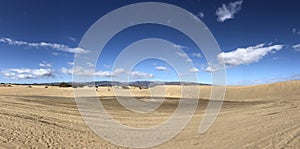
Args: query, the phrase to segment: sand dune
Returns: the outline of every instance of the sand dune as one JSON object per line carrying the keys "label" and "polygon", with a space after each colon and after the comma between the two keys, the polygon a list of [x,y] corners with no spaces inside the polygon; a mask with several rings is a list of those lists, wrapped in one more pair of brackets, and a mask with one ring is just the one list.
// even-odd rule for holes
{"label": "sand dune", "polygon": [[[173,139],[165,143],[153,148],[300,148],[300,81],[291,81],[271,84],[252,86],[231,86],[227,87],[225,100],[221,112],[212,127],[205,134],[199,134],[197,131],[211,92],[211,86],[189,86],[200,89],[200,102],[196,113],[187,128]],[[33,147],[42,148],[61,148],[121,148],[103,140],[90,130],[81,118],[74,101],[73,88],[65,88],[37,86],[30,88],[27,86],[18,86],[6,87],[0,86],[0,148],[16,148],[20,147],[27,148]],[[110,114],[117,120],[126,125],[137,127],[145,127],[157,125],[167,119],[173,112],[177,106],[181,90],[180,86],[166,86],[166,95],[167,99],[157,111],[145,114],[135,114],[125,109],[115,100],[113,92],[111,88],[105,87],[98,88],[97,94]],[[132,95],[142,98],[149,97],[150,93],[149,89],[130,89]],[[162,90],[163,87],[157,86],[152,89]]]}
{"label": "sand dune", "polygon": [[[225,101],[238,101],[269,100],[293,100],[299,98],[300,94],[300,81],[291,81],[287,82],[282,82],[271,84],[260,85],[252,86],[227,86],[226,89]],[[44,96],[67,97],[74,97],[73,88],[68,88],[50,87],[46,88],[43,86],[33,86],[31,89],[27,86],[15,86],[11,87],[0,87],[0,95],[9,95],[28,96],[26,95],[35,96]],[[159,86],[153,87],[153,90],[166,90],[164,97],[181,98],[181,86],[173,85],[168,85],[166,86]],[[189,86],[186,88],[199,88],[200,92],[200,99],[209,99],[211,94],[211,86]],[[132,96],[150,96],[151,94],[150,89],[145,89],[131,88],[129,90]],[[114,96],[115,94],[111,87],[99,87],[97,94],[100,96]],[[191,95],[190,98],[194,98],[194,95]],[[114,90],[123,90],[117,88]]]}

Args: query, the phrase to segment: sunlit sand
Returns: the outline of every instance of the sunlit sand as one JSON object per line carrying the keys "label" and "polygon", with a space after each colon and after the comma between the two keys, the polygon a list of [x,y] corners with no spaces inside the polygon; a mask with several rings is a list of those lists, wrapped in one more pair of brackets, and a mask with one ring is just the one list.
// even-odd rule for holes
{"label": "sunlit sand", "polygon": [[[173,139],[165,143],[153,148],[298,148],[300,144],[300,81],[285,82],[272,84],[252,86],[235,86],[227,87],[225,100],[220,114],[215,122],[209,130],[203,134],[198,133],[199,124],[206,108],[210,94],[211,86],[190,86],[200,89],[200,96],[199,105],[196,113],[186,129]],[[38,86],[21,86],[12,85],[11,87],[5,86],[0,86],[0,147],[9,148],[16,148],[21,147],[28,148],[32,147],[43,148],[49,147],[58,148],[63,147],[68,148],[72,147],[79,148],[120,148],[98,137],[84,122],[79,113],[74,99],[73,88],[66,88]],[[156,110],[152,112],[144,114],[138,114],[127,110],[120,105],[115,98],[111,87],[99,87],[96,93],[109,113],[117,120],[125,125],[136,127],[148,127],[157,125],[164,121],[173,113],[177,106],[180,95],[180,86],[166,86],[166,99],[162,105]],[[143,101],[147,102],[150,94],[148,89],[131,88],[132,95]],[[155,98],[148,102],[156,102]]]}

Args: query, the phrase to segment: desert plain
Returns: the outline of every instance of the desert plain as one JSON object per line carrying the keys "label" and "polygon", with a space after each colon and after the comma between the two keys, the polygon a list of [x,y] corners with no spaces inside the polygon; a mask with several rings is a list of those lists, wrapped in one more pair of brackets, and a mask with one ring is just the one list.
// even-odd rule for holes
{"label": "desert plain", "polygon": [[[200,90],[200,96],[197,110],[192,119],[185,129],[175,137],[167,142],[152,148],[176,148],[180,149],[185,148],[260,148],[300,148],[300,81],[290,81],[271,84],[248,86],[227,86],[225,98],[221,111],[212,126],[203,134],[198,133],[199,125],[205,111],[211,92],[211,86],[189,86]],[[66,88],[38,86],[12,85],[11,87],[5,86],[0,86],[0,148],[125,148],[113,144],[102,139],[98,136],[86,125],[79,112],[76,105],[73,88]],[[166,120],[173,113],[177,106],[180,96],[181,87],[174,85],[165,86],[166,92],[166,99],[162,105],[156,110],[152,112],[144,114],[136,114],[123,108],[117,101],[112,90],[107,87],[98,87],[97,96],[109,113],[117,120],[126,125],[136,127],[143,127],[157,125]],[[151,93],[147,89],[130,88],[132,95],[146,102]],[[153,88],[158,88],[161,86],[157,86]]]}

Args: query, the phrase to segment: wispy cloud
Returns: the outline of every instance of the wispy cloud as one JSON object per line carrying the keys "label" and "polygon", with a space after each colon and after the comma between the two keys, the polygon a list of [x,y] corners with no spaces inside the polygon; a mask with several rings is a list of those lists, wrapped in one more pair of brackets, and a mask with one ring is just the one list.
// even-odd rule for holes
{"label": "wispy cloud", "polygon": [[198,12],[197,16],[201,18],[205,18],[203,17],[205,16],[203,12]]}
{"label": "wispy cloud", "polygon": [[189,49],[189,47],[181,45],[175,44],[173,44],[173,46],[174,48],[183,49],[181,50],[185,49]]}
{"label": "wispy cloud", "polygon": [[268,79],[268,83],[279,82],[284,81],[299,80],[300,80],[300,74],[293,74],[287,77],[275,77],[269,80]]}
{"label": "wispy cloud", "polygon": [[89,66],[87,67],[95,67],[95,64],[94,64],[90,62],[85,63]]}
{"label": "wispy cloud", "polygon": [[136,79],[149,79],[154,78],[154,75],[152,74],[147,73],[139,71],[132,71],[134,72],[130,72],[129,74],[131,78]]}
{"label": "wispy cloud", "polygon": [[111,66],[106,64],[102,65],[107,68],[110,68]]}
{"label": "wispy cloud", "polygon": [[38,65],[41,67],[48,67],[49,68],[53,66],[45,61],[44,61]]}
{"label": "wispy cloud", "polygon": [[298,35],[300,35],[300,30],[297,30],[297,28],[292,28],[292,33]]}
{"label": "wispy cloud", "polygon": [[[186,62],[192,62],[192,58],[191,60],[188,55],[186,53],[182,52],[176,52],[176,56],[177,55],[180,57],[186,58]],[[193,55],[192,54],[192,56],[193,56]],[[194,54],[194,56],[195,56],[195,55]]]}
{"label": "wispy cloud", "polygon": [[74,42],[78,40],[77,39],[73,37],[68,36],[70,37],[68,37],[69,40]]}
{"label": "wispy cloud", "polygon": [[186,62],[192,62],[192,59],[188,58],[187,57]]}
{"label": "wispy cloud", "polygon": [[195,68],[191,68],[190,71],[190,72],[195,73],[195,72],[199,72],[199,69],[198,69],[194,67]]}
{"label": "wispy cloud", "polygon": [[52,55],[54,56],[56,56],[61,55],[57,52],[53,52]]}
{"label": "wispy cloud", "polygon": [[64,74],[70,75],[74,73],[75,74],[81,76],[87,76],[104,77],[115,77],[115,76],[127,74],[129,76],[134,79],[145,79],[154,78],[154,75],[152,74],[147,73],[139,71],[135,71],[129,72],[127,71],[123,68],[117,68],[112,71],[95,71],[92,69],[88,69],[80,67],[76,66],[78,67],[72,68],[68,68],[62,67],[61,72]]}
{"label": "wispy cloud", "polygon": [[2,71],[1,73],[6,77],[13,79],[34,79],[49,78],[53,78],[54,76],[53,72],[55,71],[51,69],[36,69],[22,68],[18,69],[20,68],[16,69],[7,69]]}
{"label": "wispy cloud", "polygon": [[195,57],[201,58],[202,56],[202,54],[200,53],[192,53],[192,56]]}
{"label": "wispy cloud", "polygon": [[300,50],[300,43],[298,44],[292,46],[292,47],[294,50],[299,52]]}
{"label": "wispy cloud", "polygon": [[105,77],[110,77],[114,75],[112,72],[108,71],[95,71],[92,69],[87,69],[80,67],[76,66],[78,67],[73,68],[69,68],[63,67],[62,66],[61,71],[63,74],[72,75],[73,73],[80,76],[88,76]]}
{"label": "wispy cloud", "polygon": [[62,67],[61,70],[62,73],[65,74],[69,75],[73,74],[73,69],[71,68]]}
{"label": "wispy cloud", "polygon": [[223,22],[229,19],[233,19],[236,13],[240,11],[243,8],[241,7],[243,2],[242,0],[239,1],[234,2],[230,2],[229,4],[226,4],[228,5],[222,4],[222,6],[217,9],[216,14],[218,18],[217,19],[218,22]]}
{"label": "wispy cloud", "polygon": [[178,56],[187,58],[188,56],[186,53],[182,52],[176,52],[176,56],[177,54]]}
{"label": "wispy cloud", "polygon": [[217,65],[211,64],[207,66],[202,68],[202,70],[207,72],[210,73],[214,72],[220,69],[221,68]]}
{"label": "wispy cloud", "polygon": [[281,82],[292,81],[296,80],[300,80],[300,74],[292,74],[292,75],[285,77],[287,76],[283,76],[273,77],[268,79],[256,80],[244,80],[231,84],[232,85],[252,85],[272,83]]}
{"label": "wispy cloud", "polygon": [[155,69],[159,71],[166,71],[168,69],[166,67],[162,66],[156,66]]}
{"label": "wispy cloud", "polygon": [[298,32],[297,31],[296,28],[292,28],[292,31],[294,34]]}
{"label": "wispy cloud", "polygon": [[67,64],[73,66],[74,64],[74,62],[67,62]]}
{"label": "wispy cloud", "polygon": [[127,73],[127,71],[123,68],[118,68],[114,69],[113,73],[116,75],[119,74]]}
{"label": "wispy cloud", "polygon": [[23,46],[35,48],[41,48],[50,49],[54,50],[59,51],[70,53],[85,53],[89,52],[87,50],[76,47],[77,48],[72,48],[66,45],[54,43],[44,42],[34,42],[20,41],[8,38],[0,38],[0,42],[5,43],[12,46]]}

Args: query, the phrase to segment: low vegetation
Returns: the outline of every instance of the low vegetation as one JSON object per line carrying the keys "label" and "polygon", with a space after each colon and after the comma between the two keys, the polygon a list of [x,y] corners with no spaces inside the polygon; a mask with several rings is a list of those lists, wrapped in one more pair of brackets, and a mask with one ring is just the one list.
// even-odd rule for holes
{"label": "low vegetation", "polygon": [[59,87],[72,87],[72,85],[68,83],[62,82],[59,84]]}

